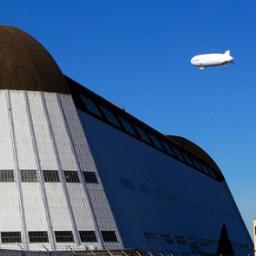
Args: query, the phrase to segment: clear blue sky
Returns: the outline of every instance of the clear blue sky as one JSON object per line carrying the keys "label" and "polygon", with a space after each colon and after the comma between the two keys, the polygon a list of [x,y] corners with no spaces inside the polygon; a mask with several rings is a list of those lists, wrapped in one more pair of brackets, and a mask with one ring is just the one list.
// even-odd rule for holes
{"label": "clear blue sky", "polygon": [[[57,61],[63,72],[85,85],[97,93],[123,107],[131,113],[165,134],[174,134],[183,136],[202,146],[216,161],[223,171],[241,212],[251,233],[252,218],[256,216],[255,196],[256,192],[256,114],[256,1],[220,0],[209,1],[203,0],[115,0],[65,0],[21,0],[1,1],[0,16],[0,23],[17,26],[36,37],[50,52]],[[195,54],[207,52],[223,52],[229,48],[235,58],[235,65],[209,69],[201,71],[190,65],[190,58]]]}

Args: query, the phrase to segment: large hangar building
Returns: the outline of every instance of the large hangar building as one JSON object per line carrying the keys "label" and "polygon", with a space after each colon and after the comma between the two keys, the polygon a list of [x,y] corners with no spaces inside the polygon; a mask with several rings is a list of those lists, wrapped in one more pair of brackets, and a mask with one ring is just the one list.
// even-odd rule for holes
{"label": "large hangar building", "polygon": [[176,255],[213,254],[227,250],[235,254],[246,255],[252,252],[252,243],[250,237],[220,169],[206,152],[190,141],[180,137],[164,135],[62,74],[54,60],[43,46],[29,35],[14,27],[0,26],[0,196],[0,249],[35,250],[68,250],[138,248],[154,253],[159,252]]}

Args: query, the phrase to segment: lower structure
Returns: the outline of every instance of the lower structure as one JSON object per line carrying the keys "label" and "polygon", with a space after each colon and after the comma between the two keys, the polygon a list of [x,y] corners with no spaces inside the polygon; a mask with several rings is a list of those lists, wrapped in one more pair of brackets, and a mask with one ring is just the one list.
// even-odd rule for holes
{"label": "lower structure", "polygon": [[247,254],[252,252],[252,242],[236,205],[220,170],[207,153],[191,142],[181,137],[165,136],[104,99],[63,75],[52,58],[38,42],[25,33],[15,28],[2,26],[0,30],[1,75],[0,84],[0,194],[0,248],[22,250],[84,250],[132,248],[140,248],[146,251],[168,253],[175,255],[204,254]]}

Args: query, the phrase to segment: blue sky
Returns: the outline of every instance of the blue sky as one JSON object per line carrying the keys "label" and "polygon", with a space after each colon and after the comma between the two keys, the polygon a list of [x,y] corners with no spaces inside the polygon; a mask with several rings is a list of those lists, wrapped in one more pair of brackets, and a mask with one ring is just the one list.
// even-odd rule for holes
{"label": "blue sky", "polygon": [[[56,0],[29,1],[10,0],[1,2],[0,15],[0,23],[20,27],[38,39],[50,52],[56,60],[63,72],[109,100],[123,107],[129,112],[164,133],[184,136],[203,147],[217,162],[225,176],[250,232],[252,220],[256,215],[255,194],[256,168],[255,164],[256,148],[256,69],[255,65],[256,55],[255,47],[256,43],[256,2],[252,0],[241,1],[235,0],[217,0],[213,1],[197,0],[115,0],[78,0],[74,1]],[[196,54],[208,52],[223,52],[229,48],[235,58],[235,65],[213,68],[200,71],[190,64],[190,58]]]}

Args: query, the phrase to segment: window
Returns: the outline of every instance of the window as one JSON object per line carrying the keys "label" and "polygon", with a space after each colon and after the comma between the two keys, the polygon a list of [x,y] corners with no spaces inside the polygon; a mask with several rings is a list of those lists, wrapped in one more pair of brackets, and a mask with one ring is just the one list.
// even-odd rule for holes
{"label": "window", "polygon": [[90,99],[84,96],[85,95],[80,95],[88,111],[93,114],[97,116],[102,118],[102,116],[98,108],[94,102]]}
{"label": "window", "polygon": [[14,182],[14,175],[13,170],[0,170],[0,182]]}
{"label": "window", "polygon": [[101,231],[101,232],[104,242],[116,242],[118,241],[116,235],[114,231]]}
{"label": "window", "polygon": [[154,136],[155,135],[149,134],[150,137],[153,142],[154,145],[159,149],[164,150],[164,149],[159,140],[157,140],[159,139]]}
{"label": "window", "polygon": [[162,234],[161,236],[162,240],[166,241],[165,242],[170,244],[174,242],[173,241],[170,235],[168,234]]}
{"label": "window", "polygon": [[97,237],[96,239],[95,231],[79,231],[80,238],[82,242],[97,242]]}
{"label": "window", "polygon": [[150,144],[152,144],[152,143],[145,131],[141,128],[140,127],[136,127],[136,129],[138,133],[142,140]]}
{"label": "window", "polygon": [[171,148],[168,143],[164,142],[166,141],[161,141],[161,143],[163,146],[165,150],[169,155],[174,156],[174,154]]}
{"label": "window", "polygon": [[44,177],[44,181],[47,182],[59,182],[59,178],[58,171],[54,170],[44,170],[43,173]]}
{"label": "window", "polygon": [[72,231],[55,231],[56,242],[73,242],[74,240],[73,236]]}
{"label": "window", "polygon": [[197,160],[193,158],[194,159],[192,159],[194,164],[196,168],[196,169],[201,170],[201,168]]}
{"label": "window", "polygon": [[120,182],[122,185],[124,187],[129,190],[135,190],[135,188],[131,180],[124,178],[120,177]]}
{"label": "window", "polygon": [[100,106],[102,107],[100,107],[102,111],[106,117],[106,118],[108,121],[109,122],[114,125],[120,128],[120,125],[117,119],[112,112],[104,107]]}
{"label": "window", "polygon": [[98,183],[97,177],[95,172],[83,172],[86,183]]}
{"label": "window", "polygon": [[205,167],[207,168],[208,172],[210,175],[211,176],[216,179],[217,177],[215,173],[210,167],[206,166]]}
{"label": "window", "polygon": [[21,233],[19,232],[1,232],[1,235],[2,243],[21,243]]}
{"label": "window", "polygon": [[20,170],[21,174],[21,181],[24,182],[37,182],[37,179],[36,170]]}
{"label": "window", "polygon": [[145,232],[144,235],[147,241],[150,241],[158,239],[157,238],[157,234],[152,232]]}
{"label": "window", "polygon": [[177,244],[186,244],[186,241],[184,237],[182,236],[176,236],[176,240]]}
{"label": "window", "polygon": [[48,235],[46,231],[31,231],[27,233],[29,234],[29,240],[31,243],[44,242],[48,242]]}
{"label": "window", "polygon": [[198,160],[198,165],[199,163],[200,168],[205,174],[210,175],[210,174],[205,164],[202,162]]}
{"label": "window", "polygon": [[119,118],[126,132],[135,136],[137,136],[137,135],[134,128],[133,127],[129,121],[120,116],[119,117]]}
{"label": "window", "polygon": [[178,151],[180,150],[175,147],[172,147],[173,150],[176,156],[180,161],[184,161],[184,159],[180,151]]}
{"label": "window", "polygon": [[76,171],[64,171],[66,182],[71,183],[78,183],[80,182],[79,179],[78,175]]}
{"label": "window", "polygon": [[193,167],[194,167],[193,160],[189,157],[191,156],[188,156],[185,152],[181,152],[183,157],[187,163],[189,165]]}

